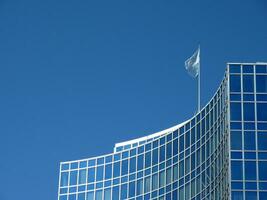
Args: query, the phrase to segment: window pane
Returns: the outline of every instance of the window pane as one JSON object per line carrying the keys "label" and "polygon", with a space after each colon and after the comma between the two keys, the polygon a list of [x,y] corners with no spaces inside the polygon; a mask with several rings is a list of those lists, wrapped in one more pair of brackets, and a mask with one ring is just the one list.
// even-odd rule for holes
{"label": "window pane", "polygon": [[109,188],[107,189],[105,189],[104,194],[104,200],[111,200],[111,189]]}
{"label": "window pane", "polygon": [[243,78],[243,91],[246,92],[253,92],[254,90],[254,80],[253,75],[244,75]]}
{"label": "window pane", "polygon": [[97,166],[97,170],[96,181],[100,181],[103,180],[103,166],[99,166],[98,168]]}
{"label": "window pane", "polygon": [[240,92],[241,88],[240,75],[231,75],[230,78],[230,91],[233,92]]}
{"label": "window pane", "polygon": [[256,82],[257,92],[267,92],[267,76],[261,75],[257,75],[256,78]]}
{"label": "window pane", "polygon": [[60,184],[62,188],[63,185],[63,187],[68,185],[68,177],[69,173],[67,172],[62,172],[61,175],[61,179],[60,183],[62,184]]}
{"label": "window pane", "polygon": [[241,104],[239,103],[231,103],[230,110],[231,108],[231,120],[237,121],[241,121]]}
{"label": "window pane", "polygon": [[77,170],[73,171],[71,171],[70,174],[70,185],[77,185]]}
{"label": "window pane", "polygon": [[240,131],[231,131],[231,149],[234,150],[241,150],[242,148],[242,132]]}
{"label": "window pane", "polygon": [[159,175],[160,176],[159,179],[159,187],[161,187],[165,186],[165,171],[161,171]]}
{"label": "window pane", "polygon": [[252,161],[246,161],[245,164],[245,176],[246,180],[256,180],[256,162]]}
{"label": "window pane", "polygon": [[122,175],[128,174],[128,159],[124,160],[122,162]]}
{"label": "window pane", "polygon": [[154,174],[152,177],[152,190],[154,190],[158,188],[158,174]]}
{"label": "window pane", "polygon": [[244,149],[247,150],[255,150],[255,132],[253,131],[245,131],[244,134]]}
{"label": "window pane", "polygon": [[113,165],[109,164],[105,166],[105,179],[110,179],[112,176],[112,166]]}
{"label": "window pane", "polygon": [[130,173],[137,171],[136,170],[136,157],[132,157],[130,160]]}
{"label": "window pane", "polygon": [[267,121],[267,103],[257,103],[257,117],[258,121]]}
{"label": "window pane", "polygon": [[145,180],[144,190],[145,192],[146,193],[150,191],[151,183],[151,177],[146,177]]}
{"label": "window pane", "polygon": [[245,103],[243,104],[244,108],[244,120],[247,121],[255,121],[255,114],[254,107],[254,103]]}
{"label": "window pane", "polygon": [[262,180],[267,180],[267,175],[266,171],[267,167],[267,161],[259,161],[258,165],[259,163],[259,179]]}
{"label": "window pane", "polygon": [[242,162],[238,161],[232,161],[231,164],[231,175],[233,180],[242,180],[243,178]]}
{"label": "window pane", "polygon": [[86,170],[80,170],[79,173],[79,184],[85,184],[86,182]]}
{"label": "window pane", "polygon": [[232,200],[243,200],[243,193],[241,192],[232,192]]}
{"label": "window pane", "polygon": [[267,132],[258,132],[258,149],[261,150],[267,150]]}
{"label": "window pane", "polygon": [[100,190],[96,191],[96,200],[102,200],[102,192],[103,191]]}

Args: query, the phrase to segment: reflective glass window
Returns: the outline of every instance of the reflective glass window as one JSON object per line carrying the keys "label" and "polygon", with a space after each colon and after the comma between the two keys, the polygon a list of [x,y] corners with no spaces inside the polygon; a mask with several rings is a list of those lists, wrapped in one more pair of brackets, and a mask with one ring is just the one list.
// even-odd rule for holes
{"label": "reflective glass window", "polygon": [[255,132],[253,131],[245,131],[244,134],[244,149],[247,150],[255,150]]}
{"label": "reflective glass window", "polygon": [[238,150],[242,149],[242,132],[240,131],[231,131],[231,149],[234,150]]}
{"label": "reflective glass window", "polygon": [[98,200],[102,200],[102,190],[98,190],[97,192],[96,190],[96,198],[94,199]]}
{"label": "reflective glass window", "polygon": [[161,171],[159,174],[159,187],[161,187],[165,186],[165,171]]}
{"label": "reflective glass window", "polygon": [[88,192],[87,195],[87,200],[94,200],[94,193],[92,192]]}
{"label": "reflective glass window", "polygon": [[122,186],[121,184],[121,195],[120,193],[121,199],[127,199],[128,189],[127,188],[127,184],[123,184]]}
{"label": "reflective glass window", "polygon": [[259,92],[267,92],[267,76],[261,75],[257,75],[256,78],[256,91]]}
{"label": "reflective glass window", "polygon": [[105,167],[105,179],[110,179],[112,176],[112,165],[111,164],[107,164]]}
{"label": "reflective glass window", "polygon": [[143,169],[144,163],[144,155],[142,154],[138,156],[138,161],[137,159],[138,165],[138,170],[139,170]]}
{"label": "reflective glass window", "polygon": [[135,182],[130,182],[129,184],[129,188],[128,193],[129,191],[128,196],[130,197],[134,197],[135,195]]}
{"label": "reflective glass window", "polygon": [[241,121],[241,103],[231,103],[230,107],[231,115],[231,120],[237,121]]}
{"label": "reflective glass window", "polygon": [[151,151],[150,151],[146,153],[145,156],[145,167],[147,168],[151,166]]}
{"label": "reflective glass window", "polygon": [[111,189],[109,188],[107,189],[105,189],[104,194],[104,200],[111,200]]}
{"label": "reflective glass window", "polygon": [[230,78],[230,91],[233,92],[240,92],[241,90],[241,82],[240,75],[231,75]]}
{"label": "reflective glass window", "polygon": [[146,193],[150,191],[151,183],[151,177],[149,176],[150,177],[146,177],[144,183],[144,192]]}
{"label": "reflective glass window", "polygon": [[100,181],[103,180],[103,168],[104,170],[103,166],[98,166],[97,168],[96,181]]}
{"label": "reflective glass window", "polygon": [[137,181],[137,195],[143,194],[143,179],[141,179]]}
{"label": "reflective glass window", "polygon": [[158,188],[158,182],[159,182],[158,178],[158,174],[154,174],[152,177],[152,190],[154,190]]}
{"label": "reflective glass window", "polygon": [[132,157],[130,160],[130,173],[137,171],[136,170],[136,157]]}
{"label": "reflective glass window", "polygon": [[242,162],[240,161],[232,161],[231,164],[231,172],[232,180],[242,180],[243,178],[243,173]]}
{"label": "reflective glass window", "polygon": [[120,176],[120,162],[115,162],[113,168],[113,177],[117,177]]}
{"label": "reflective glass window", "polygon": [[60,183],[61,187],[67,186],[68,184],[68,177],[69,173],[67,172],[62,172],[61,175],[61,179]]}
{"label": "reflective glass window", "polygon": [[160,162],[164,161],[165,159],[165,145],[164,145],[160,147]]}
{"label": "reflective glass window", "polygon": [[258,149],[261,150],[267,150],[267,132],[258,132]]}
{"label": "reflective glass window", "polygon": [[122,170],[121,168],[122,172],[122,175],[128,174],[128,159],[124,160],[122,162]]}
{"label": "reflective glass window", "polygon": [[243,91],[246,92],[253,92],[254,90],[254,79],[253,75],[243,75]]}
{"label": "reflective glass window", "polygon": [[254,107],[254,103],[245,103],[243,104],[244,112],[244,120],[247,121],[255,121],[255,114]]}
{"label": "reflective glass window", "polygon": [[256,180],[256,162],[252,161],[246,161],[245,164],[245,179],[248,180]]}
{"label": "reflective glass window", "polygon": [[258,121],[267,121],[267,103],[257,103],[257,117]]}
{"label": "reflective glass window", "polygon": [[153,150],[152,159],[153,166],[154,165],[158,163],[158,148],[157,148]]}
{"label": "reflective glass window", "polygon": [[85,170],[80,170],[79,173],[79,184],[85,184],[86,182],[86,170],[84,169]]}
{"label": "reflective glass window", "polygon": [[267,180],[267,172],[266,174],[267,166],[267,161],[260,161],[258,162],[259,166],[259,180]]}
{"label": "reflective glass window", "polygon": [[232,192],[232,200],[243,200],[243,192]]}
{"label": "reflective glass window", "polygon": [[119,198],[119,187],[117,186],[115,187],[113,187],[112,192],[112,200],[118,200]]}
{"label": "reflective glass window", "polygon": [[76,169],[75,171],[71,171],[70,174],[70,185],[77,185],[77,172],[78,172]]}

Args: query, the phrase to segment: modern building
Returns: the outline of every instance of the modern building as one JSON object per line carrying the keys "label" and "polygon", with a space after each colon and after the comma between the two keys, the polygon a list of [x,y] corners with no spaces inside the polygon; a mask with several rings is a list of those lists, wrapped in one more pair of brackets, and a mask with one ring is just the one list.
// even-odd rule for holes
{"label": "modern building", "polygon": [[113,153],[93,158],[60,163],[60,171],[58,195],[58,200],[120,200],[124,199],[133,200],[203,200],[226,200],[230,199],[237,200],[267,200],[267,63],[229,63],[224,77],[216,93],[206,106],[198,113],[190,119],[178,125],[163,131],[141,138],[116,144]]}

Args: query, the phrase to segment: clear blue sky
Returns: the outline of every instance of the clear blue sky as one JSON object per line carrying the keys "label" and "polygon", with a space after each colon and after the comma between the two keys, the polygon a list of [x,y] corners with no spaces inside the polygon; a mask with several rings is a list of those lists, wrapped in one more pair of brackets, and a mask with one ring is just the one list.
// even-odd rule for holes
{"label": "clear blue sky", "polygon": [[57,198],[57,190],[59,166],[60,161],[85,158],[111,152],[115,143],[146,135],[170,127],[192,116],[196,107],[196,82],[184,70],[184,62],[201,43],[202,81],[202,101],[203,105],[212,97],[224,74],[226,62],[244,62],[267,61],[267,4],[265,0],[246,1],[246,0],[203,1],[181,0],[171,1],[155,0],[91,1],[47,0],[43,1],[33,0],[0,0],[0,166],[0,200],[52,200]]}

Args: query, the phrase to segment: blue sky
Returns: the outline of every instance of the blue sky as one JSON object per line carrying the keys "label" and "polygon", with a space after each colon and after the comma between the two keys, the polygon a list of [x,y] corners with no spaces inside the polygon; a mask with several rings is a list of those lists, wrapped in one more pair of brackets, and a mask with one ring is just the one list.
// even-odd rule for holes
{"label": "blue sky", "polygon": [[246,62],[267,61],[267,4],[265,0],[246,1],[242,0],[208,1],[179,0],[175,1],[141,0],[106,1],[32,0],[0,0],[0,158],[0,200],[22,199],[33,200],[51,200],[57,198],[59,162],[69,160],[85,158],[111,152],[115,143],[146,135],[169,127],[188,119],[196,111],[196,82],[185,71],[184,62],[201,43],[202,106],[212,97],[224,74],[226,62]]}

